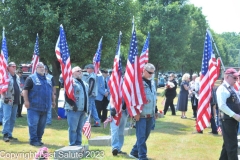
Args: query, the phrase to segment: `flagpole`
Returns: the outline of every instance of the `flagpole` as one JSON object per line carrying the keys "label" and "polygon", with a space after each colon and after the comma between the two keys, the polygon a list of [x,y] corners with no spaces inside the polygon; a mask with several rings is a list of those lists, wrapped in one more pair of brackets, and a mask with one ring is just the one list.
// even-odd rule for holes
{"label": "flagpole", "polygon": [[217,52],[217,53],[220,58],[221,63],[224,71],[225,71],[225,67],[222,61],[222,59],[220,55],[216,46],[216,44],[211,34],[211,38]]}

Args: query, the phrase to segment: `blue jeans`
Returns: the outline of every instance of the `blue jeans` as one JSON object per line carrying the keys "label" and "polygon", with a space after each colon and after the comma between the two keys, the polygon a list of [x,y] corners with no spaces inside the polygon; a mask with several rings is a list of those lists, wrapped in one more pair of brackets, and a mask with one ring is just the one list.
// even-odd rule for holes
{"label": "blue jeans", "polygon": [[85,122],[85,112],[83,111],[79,111],[75,112],[71,110],[66,110],[67,116],[67,120],[69,128],[68,127],[69,137],[69,144],[70,146],[81,145],[82,143],[82,129]]}
{"label": "blue jeans", "polygon": [[0,100],[0,122],[2,122],[3,117],[3,113],[2,102]]}
{"label": "blue jeans", "polygon": [[94,120],[94,121],[95,126],[97,122],[99,124],[96,126],[100,126],[100,119],[99,119],[96,107],[95,102],[95,97],[91,97],[93,96],[89,97],[89,113],[91,113],[91,117],[92,116]]}
{"label": "blue jeans", "polygon": [[18,105],[9,105],[2,102],[3,117],[2,122],[2,134],[8,134],[8,137],[12,137],[12,134],[16,118],[17,108],[18,110]]}
{"label": "blue jeans", "polygon": [[51,124],[52,122],[52,107],[50,107],[49,111],[47,113],[47,117],[46,124]]}
{"label": "blue jeans", "polygon": [[116,125],[114,121],[113,120],[110,124],[111,130],[111,143],[112,149],[118,149],[116,150],[121,151],[122,145],[123,147],[124,139],[124,130],[127,122],[128,114],[126,110],[124,111],[122,111],[122,115],[119,126]]}
{"label": "blue jeans", "polygon": [[30,140],[30,144],[33,143],[37,142],[41,142],[45,127],[46,123],[47,116],[47,112],[37,111],[30,109],[28,109],[27,112],[27,116],[29,131]]}
{"label": "blue jeans", "polygon": [[152,126],[153,126],[153,118],[155,117],[150,117],[152,118],[140,118],[140,120],[138,121],[136,121],[136,136],[137,140],[135,144],[132,149],[131,153],[130,154],[134,155],[138,155],[138,156],[140,160],[144,160],[147,159],[147,149],[146,142],[150,134]]}

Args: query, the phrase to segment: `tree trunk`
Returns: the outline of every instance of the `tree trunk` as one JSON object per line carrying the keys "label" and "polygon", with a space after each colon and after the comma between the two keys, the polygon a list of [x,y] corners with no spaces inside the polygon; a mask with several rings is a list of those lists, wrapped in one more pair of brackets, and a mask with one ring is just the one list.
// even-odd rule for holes
{"label": "tree trunk", "polygon": [[57,59],[53,61],[52,62],[52,74],[54,79],[56,90],[56,107],[52,109],[56,111],[52,111],[52,118],[57,118],[58,114],[58,104],[59,92],[61,88],[60,89],[59,81],[59,77],[61,73],[60,64],[57,60]]}

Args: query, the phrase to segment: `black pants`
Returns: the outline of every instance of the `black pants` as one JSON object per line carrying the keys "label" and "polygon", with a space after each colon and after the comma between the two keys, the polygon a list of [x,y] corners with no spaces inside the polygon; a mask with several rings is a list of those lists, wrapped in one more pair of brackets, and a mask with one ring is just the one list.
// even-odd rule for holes
{"label": "black pants", "polygon": [[18,105],[17,116],[21,116],[22,109],[24,102],[23,96],[21,96],[21,104]]}
{"label": "black pants", "polygon": [[197,116],[197,110],[198,104],[198,100],[195,96],[194,94],[191,98],[191,101],[193,113],[193,117],[196,118]]}
{"label": "black pants", "polygon": [[175,97],[166,97],[166,99],[164,107],[164,116],[168,110],[169,106],[170,106],[172,113],[172,115],[176,115],[175,108],[173,102],[173,101]]}
{"label": "black pants", "polygon": [[108,97],[104,97],[102,101],[95,100],[95,104],[97,109],[99,119],[101,119],[102,124],[107,118],[107,109],[106,109],[109,102],[110,101],[106,98]]}
{"label": "black pants", "polygon": [[217,128],[214,115],[213,106],[215,105],[211,105],[211,116],[210,121],[211,125],[212,133],[218,133],[217,130]]}
{"label": "black pants", "polygon": [[221,154],[219,160],[238,160],[238,139],[237,141],[238,125],[239,124],[235,119],[231,118],[233,119],[225,120],[219,120],[221,121],[221,125],[223,137],[223,144]]}

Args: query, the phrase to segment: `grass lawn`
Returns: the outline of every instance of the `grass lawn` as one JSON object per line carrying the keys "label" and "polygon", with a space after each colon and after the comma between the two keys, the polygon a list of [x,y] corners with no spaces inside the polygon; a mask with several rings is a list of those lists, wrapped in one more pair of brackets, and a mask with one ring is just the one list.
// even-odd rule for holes
{"label": "grass lawn", "polygon": [[[188,119],[180,119],[181,112],[176,112],[178,116],[172,116],[170,111],[168,111],[166,117],[157,119],[155,130],[152,131],[147,141],[148,153],[148,158],[156,160],[214,160],[219,158],[222,144],[222,136],[216,136],[209,134],[210,128],[205,129],[203,134],[192,134],[195,129],[195,120],[191,118],[192,116],[192,110],[189,102],[187,115]],[[13,137],[18,137],[19,141],[6,143],[0,139],[0,159],[9,159],[10,153],[32,153],[37,152],[40,147],[34,147],[29,145],[28,138],[29,140],[26,114],[23,114],[24,118],[17,118],[13,133]],[[54,119],[51,126],[47,126],[42,140],[49,149],[51,154],[58,149],[68,145],[68,132],[67,130],[68,126],[65,119],[59,120]],[[114,158],[112,155],[110,146],[89,146],[89,150],[94,151],[100,150],[104,152],[104,159],[110,160],[114,159],[118,160],[123,159],[131,159],[126,155],[120,155]],[[136,141],[135,135],[125,136],[125,142],[122,151],[129,153]],[[92,137],[107,135],[109,135],[109,126],[105,129],[102,127],[96,128],[92,127]],[[163,97],[158,97],[158,109],[163,110],[163,106],[161,104]],[[87,139],[83,135],[83,145],[87,145],[88,143]],[[158,89],[159,94],[163,89]],[[14,158],[12,159],[23,159],[25,158]],[[175,104],[177,103],[177,99],[175,99]],[[0,126],[0,130],[2,130],[2,126]],[[2,133],[0,137],[2,140]],[[97,159],[96,157],[91,159]]]}

